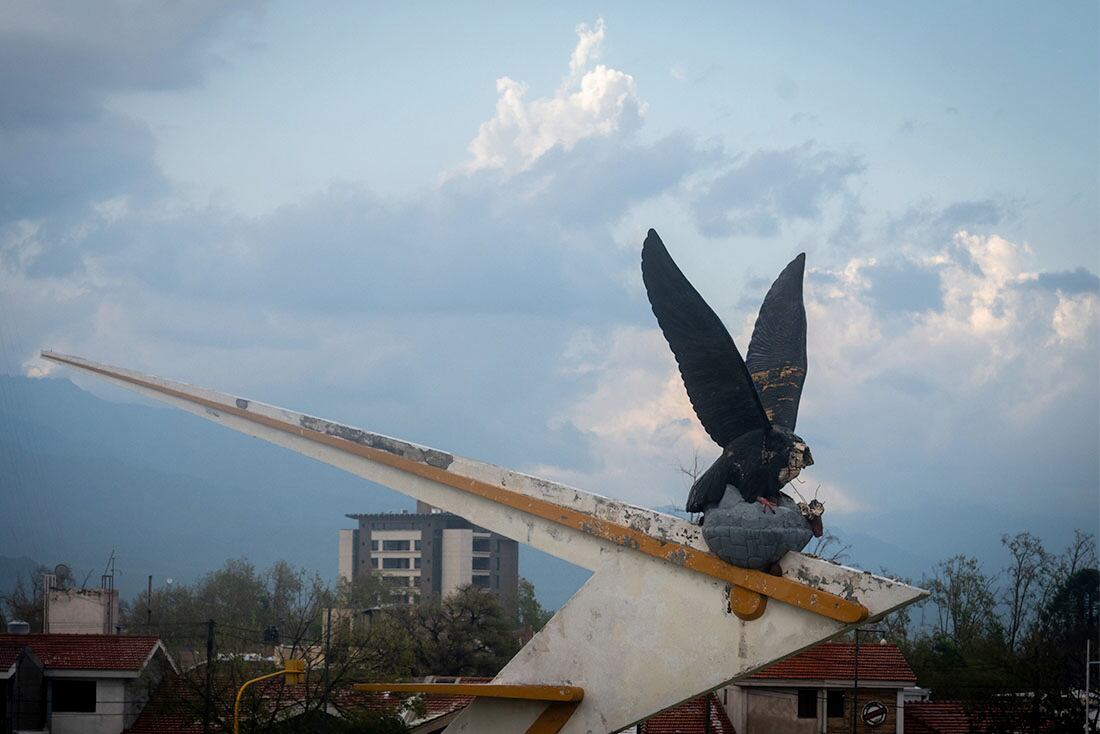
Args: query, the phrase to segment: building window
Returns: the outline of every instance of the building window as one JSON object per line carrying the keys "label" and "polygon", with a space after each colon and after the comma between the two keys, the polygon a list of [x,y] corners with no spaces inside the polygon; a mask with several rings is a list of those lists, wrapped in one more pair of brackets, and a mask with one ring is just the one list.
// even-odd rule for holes
{"label": "building window", "polygon": [[410,558],[383,558],[382,567],[384,569],[410,569]]}
{"label": "building window", "polygon": [[843,691],[835,690],[829,690],[827,693],[827,718],[833,718],[844,717],[844,700],[845,696]]}
{"label": "building window", "polygon": [[500,558],[498,554],[495,559],[495,570],[499,571],[500,569]]}
{"label": "building window", "polygon": [[421,558],[418,557],[414,559],[414,568],[418,569],[421,568]]}
{"label": "building window", "polygon": [[414,550],[418,551],[422,550],[422,541],[420,540],[415,540],[414,543]]}
{"label": "building window", "polygon": [[490,552],[490,540],[487,538],[474,538],[472,542],[472,548],[473,552]]}
{"label": "building window", "polygon": [[410,548],[410,540],[383,540],[382,545],[382,551],[408,551]]}
{"label": "building window", "polygon": [[378,551],[379,549],[379,542],[376,540],[372,540],[371,543],[371,550],[374,551]]}
{"label": "building window", "polygon": [[377,569],[378,567],[378,558],[372,557],[370,560],[371,567]]}
{"label": "building window", "polygon": [[486,571],[490,570],[490,557],[476,557],[472,559],[472,570],[482,570]]}
{"label": "building window", "polygon": [[797,714],[798,718],[817,718],[817,689],[798,689],[798,696]]}
{"label": "building window", "polygon": [[55,679],[53,683],[52,706],[54,712],[92,713],[96,712],[96,680],[67,680]]}
{"label": "building window", "polygon": [[473,586],[480,588],[489,588],[490,576],[473,576],[472,579]]}

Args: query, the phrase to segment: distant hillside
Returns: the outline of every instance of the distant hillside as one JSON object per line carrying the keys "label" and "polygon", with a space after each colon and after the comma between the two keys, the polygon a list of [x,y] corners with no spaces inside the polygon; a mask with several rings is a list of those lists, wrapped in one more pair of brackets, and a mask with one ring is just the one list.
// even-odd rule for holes
{"label": "distant hillside", "polygon": [[[73,566],[78,578],[93,570],[96,580],[113,548],[116,552],[119,587],[127,597],[143,588],[148,574],[187,580],[221,565],[227,558],[245,556],[262,568],[280,558],[334,578],[337,564],[337,529],[354,525],[344,514],[412,509],[413,501],[387,489],[264,442],[226,430],[179,411],[133,403],[113,403],[99,399],[65,380],[0,376],[0,554],[41,558],[47,564],[63,562]],[[537,551],[523,549],[520,572],[534,583],[542,603],[556,608],[588,577],[588,573]]]}
{"label": "distant hillside", "polygon": [[27,582],[42,564],[28,557],[13,558],[0,555],[0,594],[13,590],[19,580]]}
{"label": "distant hillside", "polygon": [[[64,380],[0,376],[0,555],[37,559],[49,566],[62,562],[72,565],[77,580],[88,574],[97,580],[113,548],[116,552],[119,586],[127,597],[143,588],[147,574],[189,580],[222,564],[227,558],[245,556],[263,568],[280,558],[333,578],[337,563],[337,529],[354,525],[344,514],[412,509],[411,499],[309,459],[168,408],[104,401]],[[935,563],[958,553],[976,556],[991,573],[1007,563],[1000,536],[1027,530],[1043,538],[1051,551],[1060,552],[1075,526],[1096,533],[1096,518],[1063,517],[1046,512],[1035,517],[1006,514],[995,501],[985,506],[919,506],[904,514],[894,508],[894,499],[886,490],[875,507],[847,514],[826,512],[824,526],[849,546],[848,563],[874,572],[883,569],[915,579],[932,572]],[[589,576],[588,572],[521,545],[520,572],[534,583],[542,603],[558,608]],[[933,526],[937,537],[953,538],[950,547],[932,546],[928,539]],[[658,509],[684,517],[677,505]]]}

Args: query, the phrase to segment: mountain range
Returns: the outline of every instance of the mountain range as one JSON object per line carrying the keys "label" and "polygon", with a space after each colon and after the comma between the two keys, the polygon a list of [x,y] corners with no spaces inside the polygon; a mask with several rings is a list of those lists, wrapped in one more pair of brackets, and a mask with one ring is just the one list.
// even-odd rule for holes
{"label": "mountain range", "polygon": [[[337,530],[355,525],[344,514],[412,510],[413,502],[404,496],[302,456],[160,405],[103,399],[65,380],[0,375],[0,555],[10,559],[0,566],[0,590],[37,562],[50,566],[63,562],[74,568],[74,577],[97,579],[114,553],[117,585],[127,597],[143,589],[149,574],[157,585],[170,577],[186,582],[222,565],[226,559],[244,557],[264,569],[279,558],[334,580],[337,566]],[[1073,526],[1095,531],[1092,523],[1045,514],[1043,522],[1007,514],[993,505],[982,507],[924,507],[919,518],[892,511],[887,496],[879,510],[825,517],[827,527],[846,548],[845,563],[916,580],[932,572],[935,563],[959,552],[977,556],[991,572],[1005,563],[1000,536],[1026,530],[1046,539],[1051,550],[1060,551]],[[534,583],[540,601],[549,608],[559,607],[589,577],[589,572],[522,545],[519,572]],[[938,536],[955,538],[951,548],[930,547],[926,530],[935,521]],[[662,511],[682,515],[677,507],[662,507]]]}

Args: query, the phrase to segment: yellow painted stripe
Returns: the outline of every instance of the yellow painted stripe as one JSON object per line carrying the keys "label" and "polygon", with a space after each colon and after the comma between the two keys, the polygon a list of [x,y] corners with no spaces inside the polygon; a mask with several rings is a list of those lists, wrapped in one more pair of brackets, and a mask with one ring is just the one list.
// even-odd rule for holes
{"label": "yellow painted stripe", "polygon": [[549,704],[536,721],[526,730],[525,734],[556,734],[563,728],[578,706],[580,702],[560,702]]}
{"label": "yellow painted stripe", "polygon": [[233,406],[227,405],[105,369],[77,363],[60,356],[43,354],[44,358],[100,374],[297,436],[478,496],[624,547],[629,548],[742,588],[847,624],[857,623],[867,618],[869,611],[860,603],[789,579],[731,565],[714,555],[683,544],[662,540],[635,529],[600,519],[580,511],[405,458],[385,451],[319,432]]}

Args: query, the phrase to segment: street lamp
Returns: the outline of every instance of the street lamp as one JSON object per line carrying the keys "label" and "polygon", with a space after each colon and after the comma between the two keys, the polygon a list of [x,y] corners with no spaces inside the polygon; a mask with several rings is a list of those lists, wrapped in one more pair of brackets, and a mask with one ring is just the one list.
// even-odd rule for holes
{"label": "street lamp", "polygon": [[[861,629],[857,627],[852,629],[855,642],[854,655],[854,666],[853,687],[851,707],[851,728],[852,734],[856,733],[856,710],[858,702],[859,657],[860,641],[860,634],[872,633],[883,634],[883,630],[875,628],[869,628]],[[886,645],[886,640],[884,636],[879,639],[879,645]]]}
{"label": "street lamp", "polygon": [[234,706],[233,734],[239,734],[239,709],[241,700],[245,690],[251,685],[258,682],[276,677],[280,675],[285,675],[285,683],[290,685],[303,683],[305,678],[305,659],[286,659],[284,669],[251,679],[242,684],[237,694]]}

